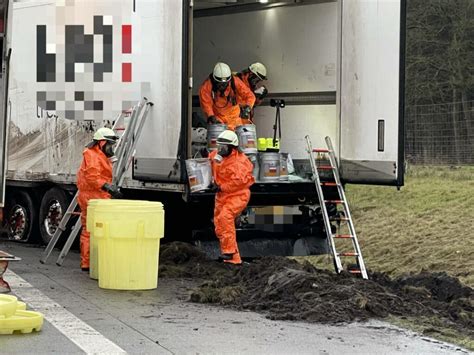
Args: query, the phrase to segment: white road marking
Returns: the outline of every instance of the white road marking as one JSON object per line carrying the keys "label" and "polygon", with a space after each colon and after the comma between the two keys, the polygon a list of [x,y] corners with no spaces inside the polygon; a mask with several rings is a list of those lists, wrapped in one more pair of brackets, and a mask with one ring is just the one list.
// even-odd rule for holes
{"label": "white road marking", "polygon": [[54,301],[35,288],[25,280],[10,270],[8,269],[6,277],[14,293],[36,311],[43,313],[46,320],[50,323],[71,341],[75,344],[87,354],[126,354],[126,351],[105,337],[100,333]]}

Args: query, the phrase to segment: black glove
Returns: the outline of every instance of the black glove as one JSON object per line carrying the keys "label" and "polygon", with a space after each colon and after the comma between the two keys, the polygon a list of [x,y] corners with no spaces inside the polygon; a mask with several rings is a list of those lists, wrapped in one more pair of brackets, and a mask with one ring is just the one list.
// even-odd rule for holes
{"label": "black glove", "polygon": [[220,187],[218,185],[214,184],[212,184],[209,189],[209,192],[213,193],[217,193],[221,191]]}
{"label": "black glove", "polygon": [[103,190],[107,192],[111,195],[113,199],[119,199],[123,197],[123,195],[120,191],[118,187],[116,185],[112,184],[105,183],[102,187],[102,191]]}
{"label": "black glove", "polygon": [[250,116],[251,111],[251,107],[247,105],[240,107],[240,117],[246,119],[248,119]]}
{"label": "black glove", "polygon": [[211,116],[209,116],[207,120],[208,124],[218,124],[219,122],[217,118],[213,115]]}
{"label": "black glove", "polygon": [[265,86],[264,88],[263,86],[254,91],[254,93],[255,95],[258,100],[262,100],[268,95],[268,91]]}
{"label": "black glove", "polygon": [[209,152],[207,148],[201,148],[200,151],[199,151],[203,159],[204,158],[208,158],[209,156]]}

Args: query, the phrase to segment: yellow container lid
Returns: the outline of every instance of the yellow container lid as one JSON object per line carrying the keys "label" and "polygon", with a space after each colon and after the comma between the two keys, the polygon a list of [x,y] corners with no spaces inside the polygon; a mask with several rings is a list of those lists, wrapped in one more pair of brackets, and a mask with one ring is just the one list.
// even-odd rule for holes
{"label": "yellow container lid", "polygon": [[30,333],[34,330],[36,331],[40,331],[43,325],[44,317],[41,313],[32,311],[18,310],[10,317],[0,317],[0,334],[13,334],[13,332],[18,331],[24,334]]}
{"label": "yellow container lid", "polygon": [[4,295],[0,294],[0,317],[9,317],[13,315],[16,312],[17,308],[17,297],[10,295]]}
{"label": "yellow container lid", "polygon": [[26,303],[19,301],[17,301],[17,310],[26,310],[27,306]]}

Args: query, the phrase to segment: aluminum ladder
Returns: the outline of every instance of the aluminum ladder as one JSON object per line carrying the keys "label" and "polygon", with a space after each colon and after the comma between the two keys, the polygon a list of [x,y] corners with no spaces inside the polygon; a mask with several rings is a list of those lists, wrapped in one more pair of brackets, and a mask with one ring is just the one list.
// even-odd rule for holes
{"label": "aluminum ladder", "polygon": [[[153,103],[148,101],[147,98],[143,98],[138,104],[133,107],[131,111],[124,111],[116,117],[114,124],[112,128],[119,137],[115,151],[115,155],[116,159],[113,166],[113,178],[112,182],[120,188],[123,183],[125,175],[132,161],[135,154],[135,147],[142,130],[149,111]],[[61,220],[52,238],[45,249],[40,260],[41,264],[45,264],[63,233],[66,231],[69,222],[73,216],[78,217],[70,233],[66,242],[57,259],[56,264],[61,266],[81,228],[80,211],[78,211],[78,193],[76,193]],[[127,125],[126,120],[129,116],[129,121]]]}
{"label": "aluminum ladder", "polygon": [[[333,257],[336,272],[341,274],[344,270],[341,257],[355,257],[358,268],[348,268],[347,271],[352,274],[360,275],[364,279],[368,279],[368,276],[360,247],[350,212],[348,203],[340,177],[337,163],[331,141],[329,137],[324,138],[328,148],[319,148],[313,149],[311,142],[310,137],[306,135],[307,149],[311,165],[312,173],[312,177],[315,184],[320,204],[329,247]],[[323,191],[323,187],[336,187],[338,192],[339,198],[330,200],[326,199]],[[345,241],[352,240],[352,251],[338,252],[336,244],[336,240]],[[334,217],[329,218],[327,205],[334,204],[343,208],[341,212]],[[326,155],[329,161],[329,165],[317,165],[315,154]],[[334,181],[322,182],[319,171],[328,171]],[[344,234],[340,233],[340,228],[341,222],[346,222],[348,233]],[[339,224],[339,232],[333,233],[331,223],[333,220]],[[346,248],[348,243],[343,243]]]}

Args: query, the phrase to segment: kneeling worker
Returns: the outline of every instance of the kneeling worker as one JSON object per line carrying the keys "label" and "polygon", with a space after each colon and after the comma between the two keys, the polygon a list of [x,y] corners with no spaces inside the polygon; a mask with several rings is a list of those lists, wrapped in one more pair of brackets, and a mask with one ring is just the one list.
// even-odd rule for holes
{"label": "kneeling worker", "polygon": [[232,75],[230,67],[227,64],[219,62],[215,66],[213,71],[201,86],[199,93],[200,103],[201,108],[207,117],[208,124],[225,123],[230,130],[234,130],[237,126],[242,125],[242,118],[248,118],[255,101],[255,96],[245,84],[237,77]]}
{"label": "kneeling worker", "polygon": [[118,188],[112,184],[112,164],[109,159],[114,155],[114,146],[118,138],[115,134],[113,130],[104,127],[98,129],[93,137],[93,141],[87,145],[83,153],[83,159],[79,170],[77,174],[78,202],[81,210],[81,216],[82,230],[80,238],[81,266],[83,271],[89,271],[90,235],[86,229],[87,207],[89,199],[108,199],[112,197],[119,198],[121,194]]}
{"label": "kneeling worker", "polygon": [[242,263],[237,243],[236,236],[235,220],[246,207],[250,199],[250,187],[255,181],[252,174],[253,166],[245,154],[238,150],[239,141],[237,136],[232,130],[226,130],[219,135],[217,139],[218,149],[210,154],[213,176],[217,191],[215,199],[214,219],[215,233],[219,240],[222,257],[226,263],[238,264]]}

